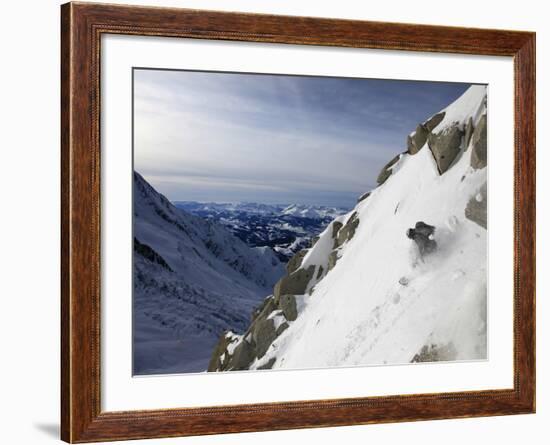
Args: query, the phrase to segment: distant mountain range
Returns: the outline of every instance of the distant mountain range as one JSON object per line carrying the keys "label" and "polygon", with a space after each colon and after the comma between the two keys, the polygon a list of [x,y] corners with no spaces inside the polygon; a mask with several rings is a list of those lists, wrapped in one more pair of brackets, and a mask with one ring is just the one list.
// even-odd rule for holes
{"label": "distant mountain range", "polygon": [[187,201],[175,201],[174,206],[193,214],[216,222],[222,225],[251,247],[269,247],[276,253],[281,261],[286,262],[296,253],[308,245],[311,238],[322,232],[327,225],[335,218],[349,211],[349,209],[333,207],[304,205],[305,204],[277,205],[245,202],[241,203],[219,203]]}

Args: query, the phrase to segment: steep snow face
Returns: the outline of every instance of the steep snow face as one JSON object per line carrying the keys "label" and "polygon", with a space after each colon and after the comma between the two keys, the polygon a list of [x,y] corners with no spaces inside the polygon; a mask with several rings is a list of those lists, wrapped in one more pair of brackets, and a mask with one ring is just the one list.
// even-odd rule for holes
{"label": "steep snow face", "polygon": [[[486,359],[486,278],[487,270],[486,229],[466,217],[465,208],[472,199],[478,202],[487,199],[483,192],[487,177],[487,167],[475,169],[470,165],[474,141],[462,133],[458,156],[444,172],[440,172],[427,141],[416,154],[403,153],[391,168],[391,175],[346,215],[336,218],[324,231],[311,249],[306,252],[297,271],[287,277],[296,287],[304,276],[312,277],[301,295],[293,296],[297,313],[288,320],[288,327],[273,339],[265,354],[258,354],[245,369],[329,367],[377,364],[394,364],[421,361]],[[451,126],[464,128],[469,120],[475,127],[486,112],[486,88],[474,86],[445,110],[445,116],[434,131],[441,132]],[[418,246],[405,235],[419,220],[436,227],[433,237],[437,244],[435,252],[420,257]],[[288,297],[278,296],[266,300],[263,310],[284,311]],[[259,329],[253,324],[248,332],[258,336]],[[249,338],[246,334],[237,340],[244,343]],[[231,369],[232,363],[228,364],[221,369]]]}
{"label": "steep snow face", "polygon": [[220,335],[226,328],[240,332],[246,328],[253,308],[260,302],[283,272],[284,268],[270,249],[254,249],[249,247],[218,224],[188,214],[172,205],[166,198],[155,191],[138,173],[134,173],[134,372],[138,374],[201,371],[206,370],[211,351]]}

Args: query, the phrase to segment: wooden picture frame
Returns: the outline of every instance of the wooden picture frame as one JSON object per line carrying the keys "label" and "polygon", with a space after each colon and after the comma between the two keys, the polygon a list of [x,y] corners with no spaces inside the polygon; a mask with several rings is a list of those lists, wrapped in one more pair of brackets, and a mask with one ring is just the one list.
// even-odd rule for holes
{"label": "wooden picture frame", "polygon": [[[61,172],[62,225],[61,262],[61,438],[70,443],[316,427],[529,413],[535,412],[535,33],[525,32],[295,17],[84,3],[69,3],[61,6]],[[100,39],[103,34],[119,34],[329,46],[504,56],[513,56],[515,74],[514,309],[514,389],[323,400],[124,412],[102,412],[100,401],[100,304],[100,98]]]}

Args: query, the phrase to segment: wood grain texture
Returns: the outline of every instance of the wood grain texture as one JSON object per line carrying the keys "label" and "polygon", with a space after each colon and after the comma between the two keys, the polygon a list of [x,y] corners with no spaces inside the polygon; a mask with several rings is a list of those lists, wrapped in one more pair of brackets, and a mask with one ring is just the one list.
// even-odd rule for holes
{"label": "wood grain texture", "polygon": [[[68,3],[61,7],[61,126],[61,202],[61,314],[61,436],[66,442],[83,442],[329,426],[527,413],[535,411],[535,34],[525,32],[263,15],[95,4]],[[100,391],[100,146],[99,142],[100,84],[99,74],[100,38],[103,33],[331,46],[508,56],[515,58],[515,154],[514,349],[514,389],[504,390],[309,401],[216,407],[123,412],[101,412]]]}

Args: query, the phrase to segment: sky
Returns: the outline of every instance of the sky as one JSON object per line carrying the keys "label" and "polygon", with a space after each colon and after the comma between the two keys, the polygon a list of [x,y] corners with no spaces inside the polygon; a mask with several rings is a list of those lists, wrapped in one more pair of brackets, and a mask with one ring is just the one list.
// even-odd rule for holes
{"label": "sky", "polygon": [[134,168],[171,201],[234,202],[256,202],[272,204],[302,204],[353,207],[358,197],[376,186],[376,179],[381,168],[397,154],[406,150],[406,137],[422,122],[457,99],[471,84],[457,83],[318,77],[166,70],[134,69]]}

